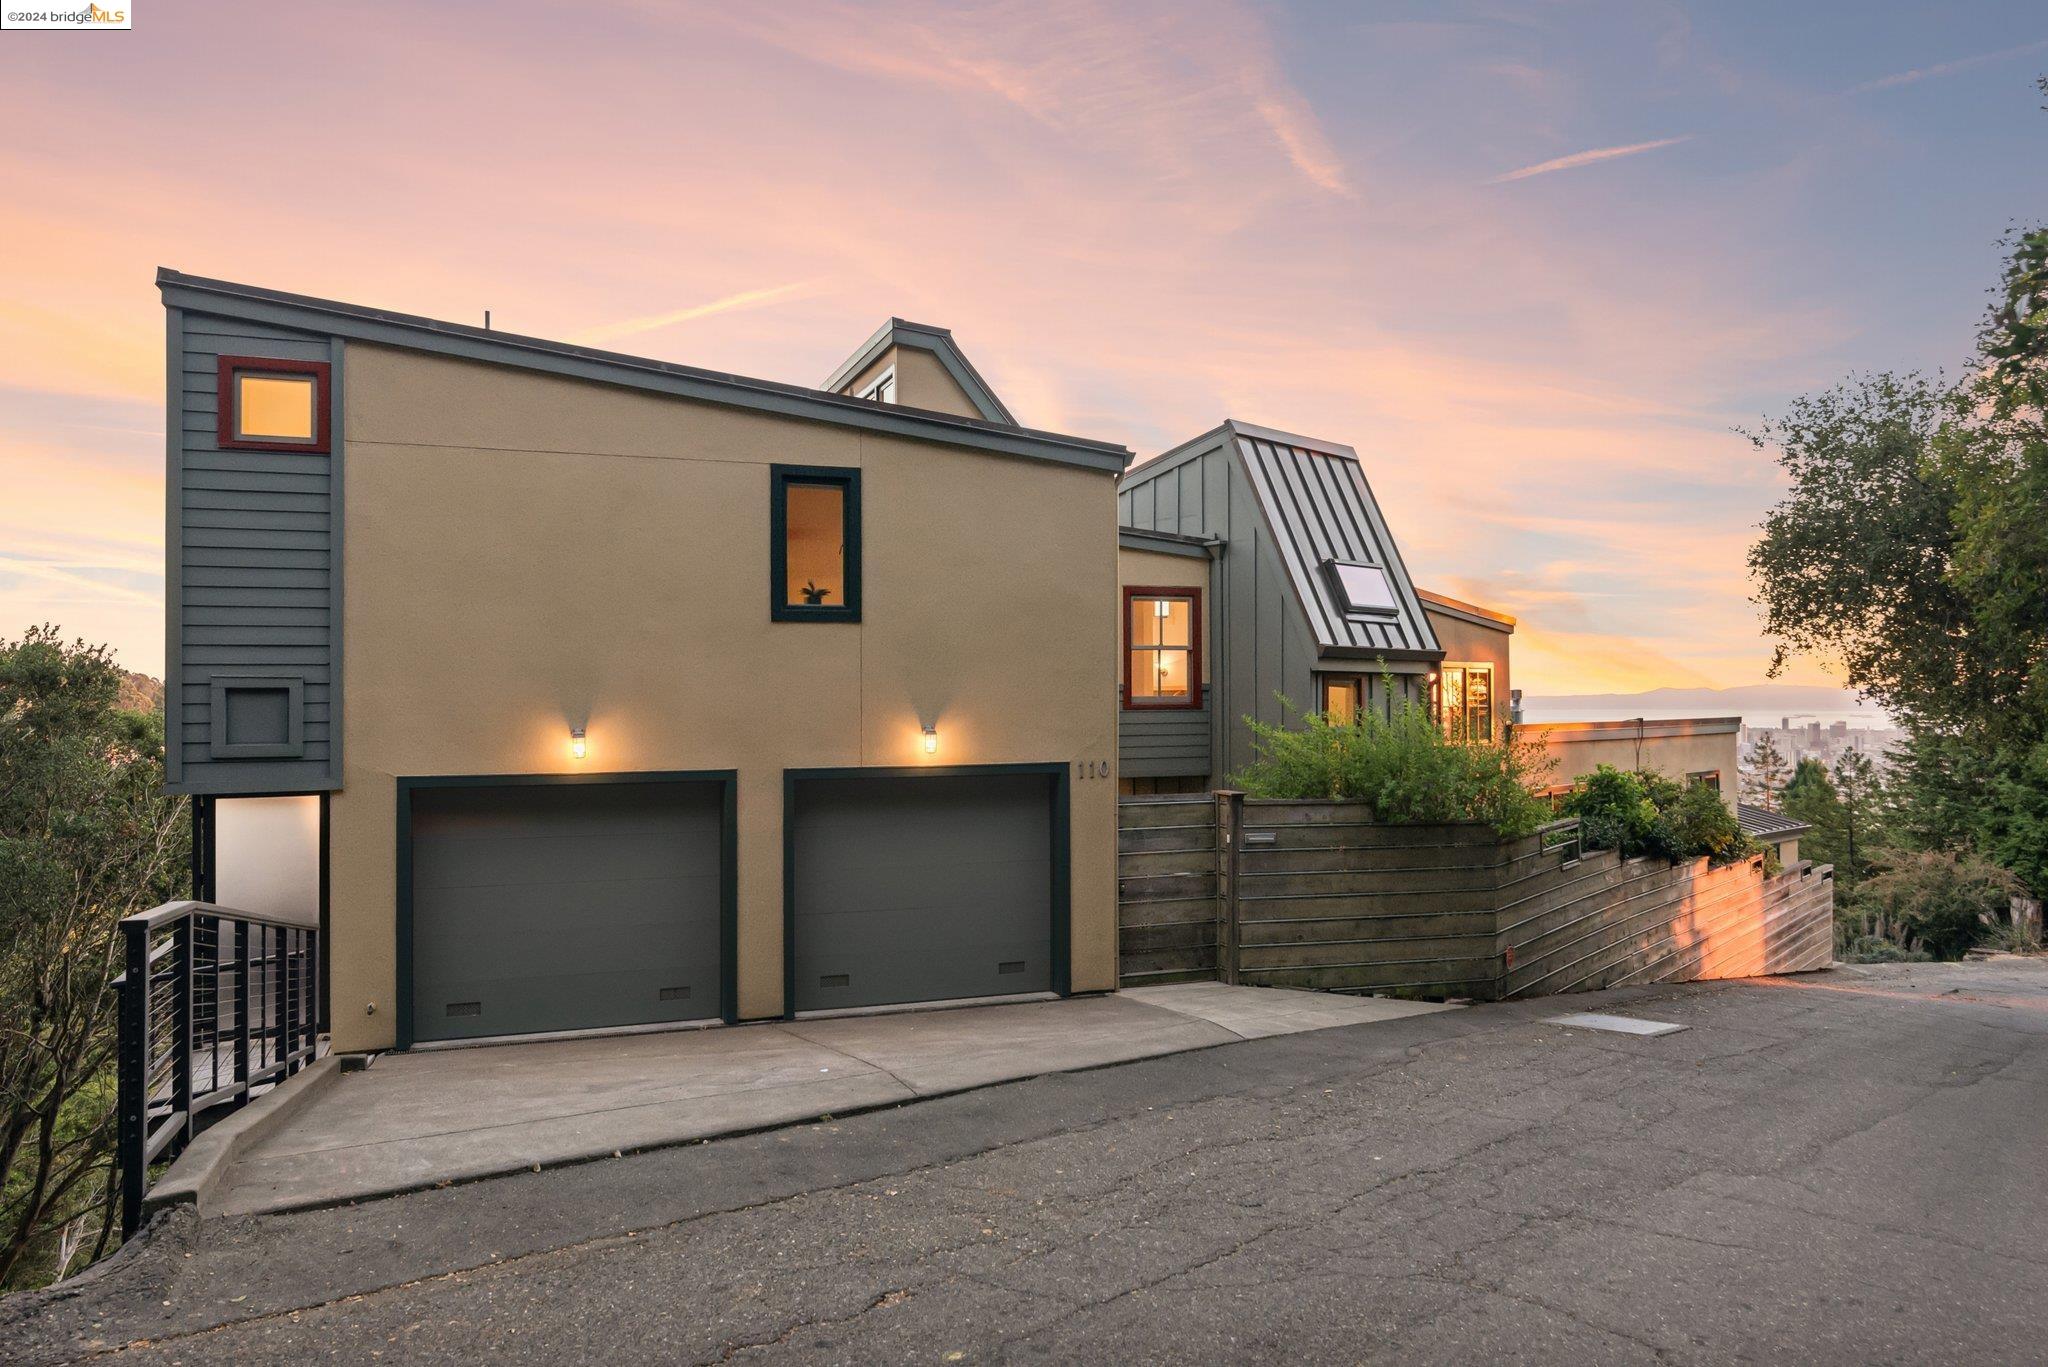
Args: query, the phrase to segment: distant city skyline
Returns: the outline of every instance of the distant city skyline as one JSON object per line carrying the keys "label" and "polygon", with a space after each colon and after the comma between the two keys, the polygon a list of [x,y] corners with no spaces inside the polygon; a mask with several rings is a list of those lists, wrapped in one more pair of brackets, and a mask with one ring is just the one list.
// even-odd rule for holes
{"label": "distant city skyline", "polygon": [[[1737,430],[1854,370],[1962,365],[2011,224],[2048,218],[2048,149],[2035,77],[2048,66],[2048,18],[2036,4],[1582,5],[1569,7],[1053,0],[1041,5],[545,5],[514,3],[352,6],[348,22],[293,7],[149,7],[129,33],[0,35],[0,119],[17,130],[87,129],[0,143],[0,636],[53,620],[152,675],[162,672],[162,319],[150,278],[156,265],[478,323],[785,381],[814,383],[889,314],[948,326],[1025,424],[1125,442],[1146,456],[1232,416],[1356,446],[1419,584],[1517,615],[1514,677],[1531,695],[1762,683],[1766,662],[1743,556],[1781,478]],[[1839,682],[1802,660],[1792,682]],[[281,136],[258,146],[250,113]]]}

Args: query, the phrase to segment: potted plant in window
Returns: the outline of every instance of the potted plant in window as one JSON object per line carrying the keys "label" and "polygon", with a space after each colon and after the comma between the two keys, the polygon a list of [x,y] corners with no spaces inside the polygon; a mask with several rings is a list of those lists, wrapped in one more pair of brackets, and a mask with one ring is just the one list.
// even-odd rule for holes
{"label": "potted plant in window", "polygon": [[817,586],[814,581],[807,581],[800,591],[806,605],[816,606],[823,604],[825,598],[830,594],[831,590]]}

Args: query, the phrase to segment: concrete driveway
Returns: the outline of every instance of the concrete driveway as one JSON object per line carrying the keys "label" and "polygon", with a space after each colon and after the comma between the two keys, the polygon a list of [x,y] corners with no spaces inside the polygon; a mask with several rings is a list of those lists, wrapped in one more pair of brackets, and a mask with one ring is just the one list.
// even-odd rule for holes
{"label": "concrete driveway", "polygon": [[320,1091],[240,1154],[201,1156],[226,1166],[206,1214],[244,1215],[313,1207],[761,1129],[822,1116],[843,1115],[1032,1076],[1090,1068],[1280,1034],[1397,1019],[1451,1009],[1433,1004],[1192,982],[1095,997],[950,1009],[855,1015],[746,1026],[410,1052],[383,1056],[369,1069],[320,1079]]}
{"label": "concrete driveway", "polygon": [[[968,1092],[848,1118],[334,1209],[197,1224],[175,1220],[85,1283],[0,1302],[0,1361],[270,1362],[1125,1362],[1928,1363],[2041,1361],[2048,1286],[2048,963],[1854,968],[1792,980],[1699,984],[1494,1006],[1272,1038]],[[1566,1029],[1544,1021],[1563,1010],[1605,1010],[1689,1027],[1658,1039]]]}

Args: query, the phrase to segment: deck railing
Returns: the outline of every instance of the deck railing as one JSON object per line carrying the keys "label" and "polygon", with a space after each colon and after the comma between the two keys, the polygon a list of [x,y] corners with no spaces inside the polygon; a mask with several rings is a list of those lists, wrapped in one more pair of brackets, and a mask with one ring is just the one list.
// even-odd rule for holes
{"label": "deck railing", "polygon": [[317,1047],[319,930],[315,924],[247,913],[205,902],[177,901],[122,920],[124,972],[118,983],[119,1014],[117,1159],[121,1172],[123,1239],[138,1229],[153,1166],[173,1160],[218,1110],[238,1107],[312,1061]]}

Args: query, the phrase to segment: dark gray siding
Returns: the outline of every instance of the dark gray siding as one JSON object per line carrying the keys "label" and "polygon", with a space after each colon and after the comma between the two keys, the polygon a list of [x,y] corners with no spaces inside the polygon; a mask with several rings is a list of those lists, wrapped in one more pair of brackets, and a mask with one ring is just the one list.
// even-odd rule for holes
{"label": "dark gray siding", "polygon": [[1124,710],[1119,717],[1119,774],[1124,777],[1206,776],[1211,774],[1213,717],[1209,706],[1194,709]]}
{"label": "dark gray siding", "polygon": [[[172,308],[169,312],[169,429],[167,433],[167,777],[173,790],[219,794],[320,791],[340,787],[340,537],[342,422],[342,345],[337,339]],[[330,453],[221,450],[216,439],[218,358],[227,354],[332,364]],[[302,712],[301,753],[275,758],[222,757],[216,744],[215,682],[229,679],[294,680]]]}
{"label": "dark gray siding", "polygon": [[[1209,705],[1202,710],[1210,726],[1211,777],[1219,782],[1251,761],[1251,736],[1242,719],[1248,715],[1277,726],[1287,719],[1281,695],[1301,709],[1317,705],[1313,668],[1318,646],[1237,459],[1225,444],[1231,434],[1220,430],[1211,444],[1160,459],[1156,471],[1141,465],[1128,476],[1120,493],[1121,521],[1128,526],[1219,540],[1207,603],[1211,647],[1205,666]],[[1192,769],[1132,768],[1132,742],[1120,740],[1124,774],[1135,777],[1196,772]],[[1122,713],[1124,736],[1136,725],[1140,751],[1158,744],[1144,733],[1159,718]]]}

